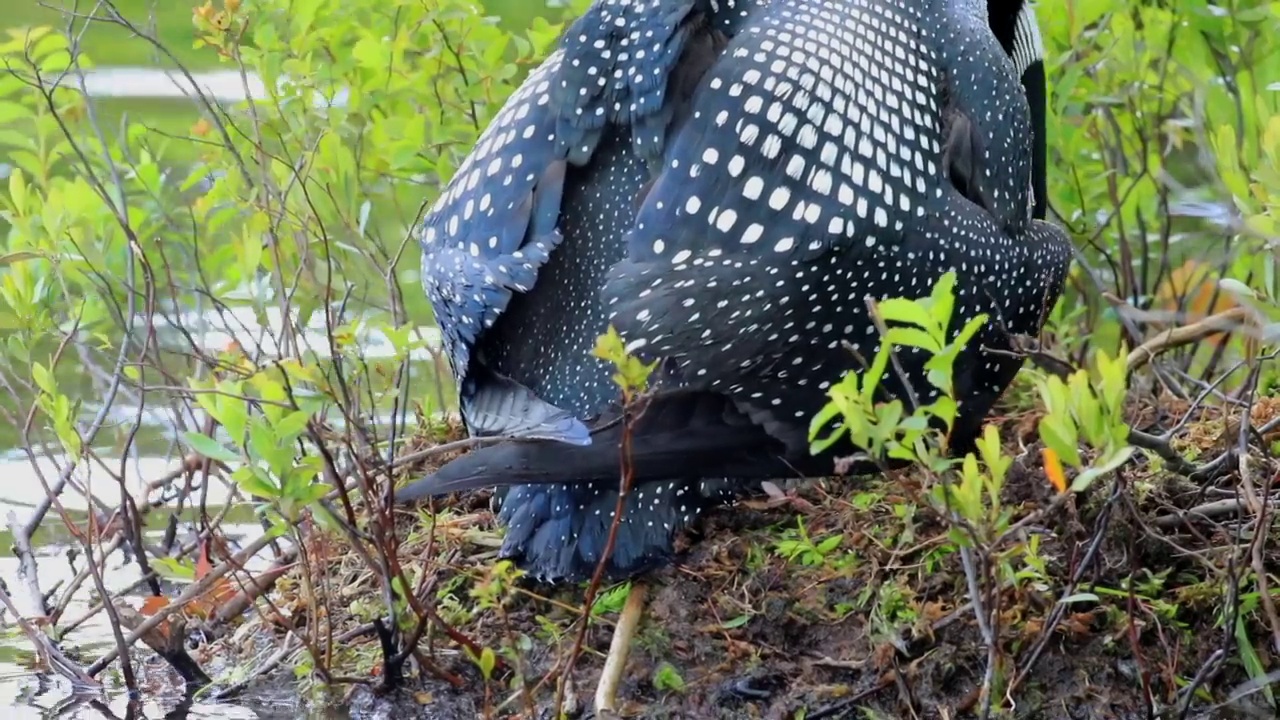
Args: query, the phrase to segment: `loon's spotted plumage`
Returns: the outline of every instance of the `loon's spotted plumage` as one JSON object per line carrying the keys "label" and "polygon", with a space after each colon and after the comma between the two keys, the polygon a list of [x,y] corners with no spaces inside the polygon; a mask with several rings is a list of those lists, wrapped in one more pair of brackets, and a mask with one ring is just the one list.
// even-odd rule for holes
{"label": "loon's spotted plumage", "polygon": [[[462,411],[471,432],[523,438],[475,451],[401,493],[402,501],[458,488],[521,482],[501,498],[500,519],[508,528],[503,551],[544,581],[588,576],[603,549],[617,496],[619,458],[610,368],[589,356],[596,337],[611,322],[638,356],[662,361],[662,391],[633,429],[634,488],[610,564],[611,575],[632,575],[669,556],[673,535],[706,508],[745,488],[744,480],[830,472],[831,458],[807,455],[808,420],[825,402],[825,390],[854,364],[842,341],[870,355],[879,344],[863,298],[925,294],[944,271],[958,270],[958,316],[996,315],[957,364],[957,392],[965,399],[955,437],[971,436],[1020,363],[980,349],[1008,346],[1003,331],[1035,333],[1061,288],[1070,249],[1061,231],[1029,216],[1042,217],[1043,133],[1043,75],[1031,9],[1010,7],[1016,37],[999,36],[996,8],[980,0],[599,0],[567,33],[562,47],[529,78],[491,125],[425,222],[423,274],[459,384]],[[921,355],[907,352],[905,363],[917,389],[925,388]]]}

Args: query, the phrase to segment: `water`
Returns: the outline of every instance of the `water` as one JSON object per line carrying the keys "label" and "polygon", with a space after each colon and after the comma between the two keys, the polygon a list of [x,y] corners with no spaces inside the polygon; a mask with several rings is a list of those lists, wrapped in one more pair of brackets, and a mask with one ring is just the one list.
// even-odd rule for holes
{"label": "water", "polygon": [[[0,642],[0,703],[8,717],[110,717],[99,709],[87,707],[69,715],[58,712],[71,692],[71,686],[60,678],[36,677],[30,669],[33,656],[29,640],[12,625],[9,633]],[[13,517],[23,523],[45,494],[33,465],[10,454],[0,464],[6,482],[0,488],[0,515],[6,522],[0,545],[9,549],[14,538],[7,527]],[[65,556],[74,541],[67,537],[59,519],[51,515],[44,522],[43,536],[37,536],[34,552],[39,568],[39,584],[44,592],[69,582],[84,563],[79,557],[74,568]],[[63,649],[88,662],[114,646],[105,613],[98,612],[72,632]],[[24,618],[40,614],[19,576],[19,560],[7,552],[0,557],[0,573]],[[140,457],[127,463],[129,485],[139,499],[145,480],[160,477],[178,465],[158,457]],[[122,591],[142,577],[136,563],[127,563],[122,553],[116,552],[109,557],[103,571],[105,584],[110,591]],[[115,483],[100,469],[87,468],[75,478],[90,483],[91,492],[111,505]],[[257,718],[253,710],[192,706],[187,717]],[[241,522],[224,525],[227,537],[241,544],[262,533],[259,525]],[[80,617],[92,607],[87,592],[81,590],[67,606],[63,621]],[[88,501],[74,493],[66,493],[61,497],[68,512],[83,520]],[[226,505],[226,487],[216,482],[210,486],[210,511]],[[150,698],[144,715],[156,718],[166,714],[162,699]],[[127,699],[121,697],[106,704],[117,717],[126,717]],[[37,463],[48,478],[58,475],[51,461],[43,460]],[[163,530],[153,527],[144,534],[152,543],[160,543]],[[136,608],[146,591],[142,590],[125,596]],[[267,561],[260,556],[248,568],[260,571]],[[114,684],[109,670],[102,675],[108,687]],[[170,707],[178,704],[180,698],[171,698]]]}
{"label": "water", "polygon": [[[67,711],[73,689],[59,677],[38,677],[32,671],[34,656],[31,643],[15,624],[0,639],[0,706],[10,717],[130,717],[116,665],[99,675],[113,699],[104,705],[79,704]],[[257,698],[242,705],[204,704],[183,699],[166,665],[145,648],[135,656],[135,667],[146,690],[145,704],[137,710],[147,717],[296,718],[296,694],[285,693],[286,701]],[[0,506],[0,548],[13,547],[12,522],[25,523],[45,496],[41,474],[50,485],[59,477],[63,460],[60,452],[31,461],[13,428],[0,431]],[[171,411],[152,400],[132,446],[137,449],[123,463],[125,484],[139,505],[148,497],[148,485],[182,467]],[[280,313],[267,310],[264,325],[256,323],[252,312],[231,312],[212,319],[193,313],[177,314],[176,323],[190,329],[198,347],[219,348],[234,340],[249,348],[256,340],[270,358],[276,351],[270,339],[280,331]],[[68,584],[84,564],[79,545],[54,510],[49,512],[32,541],[42,593]],[[84,666],[115,646],[106,614],[99,611],[70,632],[61,648]],[[138,406],[122,395],[111,408],[98,452],[112,471],[120,471],[120,451],[111,449],[137,420]],[[410,355],[412,397],[423,400],[435,383],[437,360],[430,349],[439,344],[433,328],[418,328],[430,347]],[[83,461],[71,477],[109,509],[119,504],[119,486],[106,467]],[[0,555],[0,575],[23,618],[42,615],[25,580],[20,577],[19,560],[12,551]],[[254,540],[263,532],[251,506],[232,506],[221,530],[234,552]],[[109,556],[102,571],[108,591],[120,594],[143,577],[138,565],[118,550]],[[102,397],[101,383],[70,365],[59,377],[59,385],[75,398]],[[357,339],[366,361],[394,358],[393,348],[382,333],[366,329]],[[58,620],[59,629],[91,610],[90,580],[81,587]],[[169,512],[168,507],[148,515],[144,537],[152,547],[162,545]],[[211,477],[206,506],[211,517],[227,506],[231,494],[224,481]],[[84,527],[90,503],[78,493],[68,491],[60,497],[67,514]],[[300,333],[304,346],[327,348],[324,326],[319,321]],[[190,510],[182,515],[174,545],[190,543],[195,536],[194,514]],[[186,343],[173,327],[157,326],[157,338],[162,347],[177,349]],[[135,610],[151,592],[145,584],[122,595]],[[272,553],[264,549],[246,567],[252,573],[269,566]],[[176,597],[185,587],[176,581],[164,581],[165,596]],[[80,416],[86,426],[102,406],[85,405]],[[389,408],[377,408],[373,414],[383,425],[390,420]],[[188,426],[200,426],[201,416],[187,417]],[[8,407],[25,408],[30,399],[19,399]],[[203,667],[217,681],[219,668]],[[329,424],[340,427],[340,418],[331,418]],[[77,551],[74,561],[67,558],[71,549]]]}

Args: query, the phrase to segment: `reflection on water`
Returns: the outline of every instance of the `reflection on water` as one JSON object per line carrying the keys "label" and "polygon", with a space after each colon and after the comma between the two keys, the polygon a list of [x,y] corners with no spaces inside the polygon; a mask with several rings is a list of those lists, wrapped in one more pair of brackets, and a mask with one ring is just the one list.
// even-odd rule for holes
{"label": "reflection on water", "polygon": [[[126,488],[140,505],[162,490],[148,491],[149,484],[180,468],[174,417],[161,401],[151,400],[140,414],[136,396],[122,391],[108,411],[106,427],[95,449],[103,460],[81,462],[70,477],[73,484],[93,496],[97,507],[115,508],[119,503],[120,487],[114,475],[122,473]],[[34,652],[27,638],[12,625],[0,639],[0,709],[6,717],[127,717],[127,700],[122,697],[105,706],[63,709],[71,688],[58,678],[39,678],[30,672]],[[270,338],[281,334],[280,312],[270,308],[260,316],[246,308],[227,310],[219,314],[175,313],[169,327],[157,316],[157,339],[163,348],[181,348],[191,340],[205,348],[224,348],[233,340],[270,358],[279,355]],[[12,428],[0,428],[0,533],[0,548],[12,547],[9,515],[24,523],[45,496],[45,483],[52,484],[62,475],[64,459],[60,452],[31,461]],[[200,718],[204,717],[253,718],[297,717],[297,697],[287,690],[265,702],[256,699],[237,706],[184,704],[181,697],[151,697],[154,687],[171,687],[171,673],[161,660],[144,651],[137,667],[140,677],[149,677],[145,717]],[[52,511],[32,540],[39,569],[39,585],[44,594],[70,581],[83,566],[74,538]],[[440,361],[431,352],[440,345],[438,332],[431,328],[417,329],[427,348],[412,352],[409,375],[411,398],[432,414],[444,399],[436,381]],[[99,613],[75,629],[62,645],[68,655],[87,665],[115,644],[105,614]],[[79,411],[85,425],[101,410],[102,381],[66,363],[58,368],[58,384],[71,396],[85,400]],[[11,551],[0,555],[0,573],[21,613],[28,618],[41,614],[19,576],[19,561]],[[249,506],[233,507],[221,529],[234,551],[262,533]],[[394,360],[396,353],[388,339],[373,327],[356,326],[353,339],[365,360]],[[142,578],[138,566],[119,551],[108,557],[104,575],[109,591],[121,591]],[[300,345],[321,358],[328,358],[328,333],[321,316],[299,329]],[[220,478],[210,478],[206,507],[215,515],[232,499],[227,485]],[[78,522],[85,521],[90,504],[80,492],[67,492],[60,498],[65,510]],[[367,416],[385,437],[396,393],[388,393],[386,403],[367,408]],[[62,624],[89,611],[88,582],[60,619]],[[164,512],[148,517],[147,540],[161,541],[167,519]],[[134,452],[121,464],[117,443],[140,421],[140,432],[132,438]],[[191,541],[190,511],[179,526],[179,545]],[[182,417],[187,427],[203,426],[203,411]],[[98,678],[118,691],[123,689],[111,669]],[[249,571],[263,570],[269,561],[266,552],[248,564]],[[346,426],[340,413],[333,412],[326,420],[335,430]],[[124,598],[138,608],[147,591],[135,591]],[[31,398],[8,398],[18,408],[28,407]],[[322,709],[323,717],[346,717],[340,710]],[[231,439],[220,429],[215,438],[224,444]],[[217,680],[216,669],[205,668]]]}
{"label": "reflection on water", "polygon": [[[234,341],[242,347],[257,350],[273,359],[281,355],[274,339],[283,336],[282,313],[278,307],[267,307],[260,318],[252,307],[232,307],[222,311],[215,317],[192,311],[179,314],[174,317],[155,317],[155,324],[158,334],[180,329],[192,333],[197,344],[204,348],[225,349]],[[394,347],[384,333],[374,327],[359,324],[351,341],[359,346],[361,355],[367,359],[386,359],[395,357]],[[327,359],[331,357],[325,318],[318,312],[299,333],[299,345],[320,358]],[[435,327],[423,326],[414,329],[414,337],[423,339],[425,347],[416,348],[409,353],[410,360],[423,361],[432,359],[432,352],[442,347],[439,331]],[[185,336],[174,338],[179,346],[185,345],[186,340]],[[161,342],[167,339],[161,334]],[[139,319],[139,325],[146,321]]]}
{"label": "reflection on water", "polygon": [[[75,717],[94,718],[127,717],[127,699],[122,696],[100,708],[85,707],[70,713],[59,712],[72,690],[61,678],[37,677],[30,670],[33,654],[29,641],[14,625],[8,623],[0,644],[0,710],[6,718]],[[45,494],[38,475],[29,461],[16,459],[11,451],[0,463],[0,518],[5,518],[6,529],[0,534],[0,546],[9,549],[13,538],[7,528],[10,512],[21,523]],[[48,532],[37,540],[35,549],[41,589],[45,592],[70,581],[83,566],[82,557],[68,557],[69,537]],[[114,645],[104,613],[98,613],[75,630],[64,645],[65,652],[88,663]],[[177,467],[178,462],[146,457],[126,462],[126,484],[140,503],[144,497],[146,481],[165,475]],[[118,503],[119,487],[103,468],[86,463],[72,477],[112,508]],[[240,707],[193,705],[182,717],[199,718],[256,718],[297,716],[294,708],[277,708],[275,712]],[[38,614],[19,577],[19,562],[10,551],[0,555],[0,574],[24,617]],[[142,578],[139,569],[119,552],[108,557],[103,579],[109,590],[120,591]],[[234,523],[222,526],[233,549],[250,541],[261,532],[261,527],[248,521],[252,512],[246,508]],[[179,705],[181,698],[148,698],[142,710],[147,718],[163,717]],[[209,508],[212,513],[227,502],[228,490],[220,480],[212,479],[209,489]],[[74,492],[63,495],[63,505],[74,518],[83,519],[88,506],[86,500]],[[90,609],[88,593],[82,592],[69,604],[63,620],[79,617]],[[155,516],[146,534],[149,541],[160,542],[165,518]],[[52,460],[40,460],[39,469],[51,483],[59,474]],[[151,672],[167,678],[167,669],[157,664],[139,663],[140,676]],[[52,514],[45,523],[47,531],[65,530]],[[247,566],[254,571],[265,568],[267,560],[259,556]],[[137,608],[145,592],[124,596]],[[110,670],[100,677],[110,687],[112,679]]]}
{"label": "reflection on water", "polygon": [[[252,706],[218,703],[184,702],[182,698],[149,696],[143,700],[133,716],[129,715],[128,698],[121,694],[105,701],[92,703],[86,701],[76,702],[67,699],[71,693],[70,685],[59,678],[40,678],[28,675],[0,675],[0,698],[15,698],[14,707],[4,709],[4,717],[19,720],[53,718],[81,720],[103,720],[113,718],[147,718],[153,720],[164,718],[247,720],[281,720],[300,716],[296,705],[255,701]],[[140,674],[145,674],[146,668],[139,668]]]}

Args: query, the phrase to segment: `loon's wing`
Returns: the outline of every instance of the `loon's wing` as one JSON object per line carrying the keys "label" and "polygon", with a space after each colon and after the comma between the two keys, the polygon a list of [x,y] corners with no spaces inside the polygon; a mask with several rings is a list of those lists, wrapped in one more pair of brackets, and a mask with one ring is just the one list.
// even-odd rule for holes
{"label": "loon's wing", "polygon": [[423,283],[442,334],[444,347],[459,386],[461,412],[473,435],[543,438],[574,444],[590,443],[587,427],[571,412],[548,403],[521,383],[489,367],[475,349],[518,293],[527,293],[537,281],[539,272],[564,239],[559,227],[568,164],[588,164],[610,123],[629,125],[635,151],[643,157],[659,157],[666,141],[666,129],[680,105],[665,98],[672,87],[679,94],[683,83],[671,79],[686,51],[708,36],[702,0],[600,0],[568,29],[560,48],[528,77],[490,124],[423,221],[421,232]]}
{"label": "loon's wing", "polygon": [[588,163],[610,125],[630,128],[634,152],[648,162],[659,162],[663,154],[671,125],[680,105],[669,96],[681,94],[678,76],[692,65],[686,54],[716,34],[710,23],[713,0],[598,0],[566,31],[564,45],[568,60],[556,80],[557,119],[554,136],[557,151],[576,164]]}
{"label": "loon's wing", "polygon": [[483,333],[494,324],[516,293],[526,291],[536,283],[538,271],[563,239],[557,227],[566,165],[548,140],[556,119],[548,105],[550,87],[565,58],[560,50],[538,67],[511,97],[479,139],[473,152],[466,158],[423,221],[421,232],[423,283],[452,368],[459,383],[461,413],[473,434],[520,434],[558,438],[572,442],[586,442],[587,430],[575,417],[543,402],[517,384],[473,364],[473,350]]}
{"label": "loon's wing", "polygon": [[[1011,238],[1003,234],[991,216],[950,187],[925,218],[911,226],[900,253],[921,259],[912,270],[934,279],[950,269],[967,268],[957,281],[958,313],[965,320],[981,312],[994,315],[956,361],[953,379],[956,396],[963,398],[960,415],[952,435],[961,447],[976,436],[987,413],[1021,366],[1021,360],[988,351],[1010,348],[1010,334],[1036,334],[1061,293],[1072,254],[1069,241],[1060,227],[1034,220],[1023,235]],[[727,477],[743,480],[829,473],[831,460],[789,451],[785,443],[750,417],[727,394],[687,388],[656,393],[630,425],[630,452],[625,463],[635,485],[678,477]],[[591,422],[598,435],[590,447],[571,447],[543,442],[514,442],[479,448],[453,462],[411,489],[416,497],[497,485],[558,483],[583,484],[617,482],[625,465],[619,450],[624,430],[616,411]],[[923,359],[910,354],[902,362],[916,388],[926,387]],[[757,378],[755,387],[785,390],[769,378]],[[903,393],[895,378],[885,379],[899,397]],[[744,375],[739,383],[753,382]]]}
{"label": "loon's wing", "polygon": [[948,169],[949,179],[961,194],[990,213],[994,212],[996,204],[988,188],[981,183],[985,165],[980,161],[980,138],[976,137],[976,130],[968,115],[957,111],[948,112],[948,125],[947,140],[944,150],[944,166]]}
{"label": "loon's wing", "polygon": [[721,394],[681,389],[654,396],[651,403],[642,402],[633,419],[625,423],[617,407],[593,420],[593,443],[586,447],[539,441],[515,441],[480,447],[441,468],[431,476],[397,493],[397,500],[408,501],[439,494],[486,487],[531,484],[617,484],[622,473],[624,433],[630,433],[626,465],[633,469],[631,480],[634,486],[676,478],[729,477],[785,477],[797,474],[797,469],[787,461],[784,447],[748,419]]}

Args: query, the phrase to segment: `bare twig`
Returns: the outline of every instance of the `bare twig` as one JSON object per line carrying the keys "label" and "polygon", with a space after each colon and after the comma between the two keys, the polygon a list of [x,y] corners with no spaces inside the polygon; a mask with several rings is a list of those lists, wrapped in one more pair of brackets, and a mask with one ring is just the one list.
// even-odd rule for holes
{"label": "bare twig", "polygon": [[14,618],[35,647],[42,664],[70,680],[78,690],[97,691],[102,690],[102,685],[78,665],[65,656],[53,643],[51,638],[41,632],[23,617],[2,584],[0,584],[0,601]]}
{"label": "bare twig", "polygon": [[605,546],[598,561],[585,593],[583,609],[578,622],[578,628],[568,657],[561,672],[556,694],[554,707],[559,711],[564,705],[568,680],[571,676],[578,657],[582,649],[596,596],[603,580],[605,568],[611,558],[622,521],[626,501],[632,488],[633,474],[631,459],[632,428],[634,408],[631,398],[626,398],[623,410],[623,427],[620,448],[621,476],[619,491]]}
{"label": "bare twig", "polygon": [[1126,364],[1127,372],[1131,374],[1161,353],[1174,348],[1188,345],[1217,334],[1236,330],[1252,319],[1251,311],[1243,307],[1236,307],[1184,326],[1169,328],[1139,346],[1128,354]]}
{"label": "bare twig", "polygon": [[[1066,598],[1074,594],[1078,584],[1091,567],[1106,537],[1114,505],[1120,497],[1122,485],[1118,481],[1113,483],[1112,491],[1096,522],[1093,536],[1083,557],[1076,566],[1069,582],[1062,592],[1061,597]],[[1007,694],[1012,695],[1032,671],[1070,606],[1060,601],[1055,604],[1037,639],[1028,651],[1017,672],[1008,687]]]}

